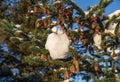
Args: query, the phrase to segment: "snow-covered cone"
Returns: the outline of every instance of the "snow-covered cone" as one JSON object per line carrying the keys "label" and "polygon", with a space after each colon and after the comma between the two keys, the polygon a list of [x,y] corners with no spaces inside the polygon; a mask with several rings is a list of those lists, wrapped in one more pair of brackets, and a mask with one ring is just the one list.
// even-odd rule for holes
{"label": "snow-covered cone", "polygon": [[101,34],[95,34],[93,38],[95,46],[97,46],[98,49],[101,49],[101,45],[100,47],[102,41],[102,37]]}
{"label": "snow-covered cone", "polygon": [[66,34],[59,25],[58,25],[54,27],[53,26],[54,30],[52,28],[53,33],[49,34],[47,38],[46,45],[45,43],[45,48],[48,49],[49,52],[52,59],[65,59],[66,58],[68,54],[70,41],[69,40]]}

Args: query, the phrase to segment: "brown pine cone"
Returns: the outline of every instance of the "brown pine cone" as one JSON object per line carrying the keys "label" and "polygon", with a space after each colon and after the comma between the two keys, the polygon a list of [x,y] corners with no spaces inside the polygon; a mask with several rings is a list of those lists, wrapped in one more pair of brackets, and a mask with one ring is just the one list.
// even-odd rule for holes
{"label": "brown pine cone", "polygon": [[15,30],[15,35],[18,37],[22,37],[21,33],[22,35],[22,31],[17,30],[16,32]]}
{"label": "brown pine cone", "polygon": [[73,60],[74,58],[75,69],[76,67],[76,71],[78,74],[80,70],[79,67],[79,59],[74,57]]}
{"label": "brown pine cone", "polygon": [[63,4],[60,0],[58,0],[54,2],[53,5],[59,10],[62,8]]}
{"label": "brown pine cone", "polygon": [[87,41],[86,39],[82,39],[82,44],[83,46],[86,45]]}
{"label": "brown pine cone", "polygon": [[70,73],[74,73],[75,71],[75,66],[73,65],[71,66],[70,67]]}
{"label": "brown pine cone", "polygon": [[78,17],[74,17],[73,20],[75,22],[79,22],[79,18]]}
{"label": "brown pine cone", "polygon": [[43,21],[39,21],[37,24],[36,28],[42,27],[43,25]]}
{"label": "brown pine cone", "polygon": [[64,75],[64,79],[68,79],[69,78],[69,74],[67,68],[65,68],[64,72],[65,70]]}
{"label": "brown pine cone", "polygon": [[96,28],[95,31],[96,34],[100,34],[99,28]]}
{"label": "brown pine cone", "polygon": [[95,23],[97,22],[92,22],[91,26],[93,30],[94,30],[97,24]]}
{"label": "brown pine cone", "polygon": [[97,72],[101,71],[100,70],[99,65],[96,61],[94,64],[94,70]]}
{"label": "brown pine cone", "polygon": [[47,58],[43,53],[40,57],[41,60],[43,61],[47,61]]}
{"label": "brown pine cone", "polygon": [[90,18],[91,21],[96,21],[97,20],[97,16],[96,18],[93,14]]}
{"label": "brown pine cone", "polygon": [[35,5],[34,10],[35,15],[38,11],[38,9]]}

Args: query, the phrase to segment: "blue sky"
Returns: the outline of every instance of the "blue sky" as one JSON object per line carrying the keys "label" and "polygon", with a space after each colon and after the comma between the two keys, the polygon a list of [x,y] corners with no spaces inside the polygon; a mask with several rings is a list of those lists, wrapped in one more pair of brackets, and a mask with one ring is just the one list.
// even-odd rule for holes
{"label": "blue sky", "polygon": [[[88,6],[94,6],[94,5],[99,3],[100,0],[73,0],[76,4],[80,6],[84,11],[87,11]],[[105,10],[104,14],[109,14],[116,10],[120,9],[120,0],[113,0],[113,1]],[[75,76],[75,81],[73,82],[86,82],[86,81],[81,79],[81,76],[77,76],[76,78]],[[90,80],[90,82],[91,82],[91,81]]]}
{"label": "blue sky", "polygon": [[[90,6],[92,6],[99,3],[100,0],[72,0],[75,1],[77,5],[78,5],[85,11],[87,11],[87,7]],[[120,9],[120,0],[113,0],[113,2],[106,8],[105,13],[106,14],[112,13],[114,10]]]}

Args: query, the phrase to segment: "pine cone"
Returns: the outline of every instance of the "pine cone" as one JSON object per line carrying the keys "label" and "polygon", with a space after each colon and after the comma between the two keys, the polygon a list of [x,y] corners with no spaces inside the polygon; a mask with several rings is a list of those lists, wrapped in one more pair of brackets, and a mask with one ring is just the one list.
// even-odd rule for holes
{"label": "pine cone", "polygon": [[78,22],[79,20],[79,18],[78,17],[74,17],[73,20],[74,22]]}
{"label": "pine cone", "polygon": [[102,73],[102,71],[98,63],[96,61],[94,64],[94,69],[98,77],[100,77]]}
{"label": "pine cone", "polygon": [[43,27],[46,28],[47,28],[47,21],[45,20],[43,20]]}
{"label": "pine cone", "polygon": [[90,18],[91,21],[96,21],[97,20],[97,16],[96,18],[93,14]]}
{"label": "pine cone", "polygon": [[68,79],[69,78],[69,74],[67,68],[65,68],[64,77],[64,79]]}
{"label": "pine cone", "polygon": [[79,59],[74,57],[73,59],[74,59],[75,66],[77,74],[80,70],[79,67]]}
{"label": "pine cone", "polygon": [[38,9],[35,5],[34,9],[34,13],[35,15],[38,11]]}
{"label": "pine cone", "polygon": [[21,33],[22,35],[22,31],[18,30],[16,32],[15,30],[15,35],[18,37],[22,37]]}
{"label": "pine cone", "polygon": [[96,26],[96,22],[92,22],[92,24],[91,25],[93,30],[94,30]]}
{"label": "pine cone", "polygon": [[94,64],[94,70],[97,72],[101,71],[100,70],[99,65],[96,61]]}
{"label": "pine cone", "polygon": [[47,8],[47,14],[50,15],[51,15],[50,9],[49,11]]}
{"label": "pine cone", "polygon": [[47,10],[46,7],[43,11],[44,14],[47,14]]}
{"label": "pine cone", "polygon": [[40,57],[41,60],[43,61],[47,61],[47,58],[43,53]]}
{"label": "pine cone", "polygon": [[96,28],[95,31],[96,34],[100,34],[99,28]]}
{"label": "pine cone", "polygon": [[43,26],[43,21],[40,21],[38,22],[36,27],[38,28]]}
{"label": "pine cone", "polygon": [[86,45],[87,41],[86,39],[82,39],[82,44],[83,46]]}
{"label": "pine cone", "polygon": [[79,36],[81,40],[86,37],[83,36],[83,34],[80,34],[80,36]]}
{"label": "pine cone", "polygon": [[72,73],[72,75],[75,71],[75,66],[73,65],[71,66],[70,67],[70,73]]}
{"label": "pine cone", "polygon": [[70,31],[68,30],[66,30],[66,35],[69,36],[70,36]]}
{"label": "pine cone", "polygon": [[58,0],[54,2],[53,5],[59,10],[62,8],[63,4],[60,0]]}
{"label": "pine cone", "polygon": [[79,29],[81,27],[81,23],[79,21],[78,26]]}

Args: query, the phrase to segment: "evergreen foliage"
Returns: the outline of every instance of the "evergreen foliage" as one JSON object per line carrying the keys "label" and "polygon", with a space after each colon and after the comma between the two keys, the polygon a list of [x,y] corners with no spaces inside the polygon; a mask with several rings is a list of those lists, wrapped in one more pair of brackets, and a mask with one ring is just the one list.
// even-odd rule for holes
{"label": "evergreen foliage", "polygon": [[[55,82],[59,81],[60,82],[71,77],[75,78],[74,77],[80,74],[82,78],[88,82],[91,78],[93,82],[120,82],[119,74],[120,70],[119,63],[120,65],[119,58],[120,54],[116,51],[120,49],[120,36],[119,32],[120,22],[120,12],[117,16],[115,15],[111,18],[102,14],[105,12],[105,8],[113,1],[111,0],[100,0],[99,4],[88,8],[88,13],[84,12],[73,0],[61,0],[61,5],[59,2],[59,6],[54,4],[56,0],[55,1],[51,0],[13,0],[15,1],[9,0],[10,1],[5,0],[1,0],[0,3],[0,40],[0,59],[5,58],[5,60],[1,60],[0,64],[0,68],[4,69],[4,67],[9,68],[7,71],[12,68],[18,68],[21,73],[15,76],[8,72],[5,76],[9,76],[12,77],[18,81],[25,82]],[[49,51],[45,49],[45,44],[48,36],[51,32],[51,28],[56,25],[59,24],[63,25],[65,23],[69,26],[63,29],[68,33],[68,37],[71,42],[69,49],[69,55],[71,56],[66,59],[62,59],[52,60],[49,54]],[[115,28],[115,34],[108,32],[106,34],[105,30],[109,27],[112,22],[117,24]],[[101,42],[99,46],[95,45],[94,36],[96,35],[101,35]],[[3,49],[6,45],[8,50]],[[75,22],[78,26],[74,27]],[[0,71],[0,75],[2,75],[1,70]],[[54,23],[55,20],[58,23]],[[89,30],[83,30],[87,28]],[[95,23],[95,26],[92,24]],[[69,7],[68,9],[65,7]],[[105,22],[105,24],[102,23]]]}

